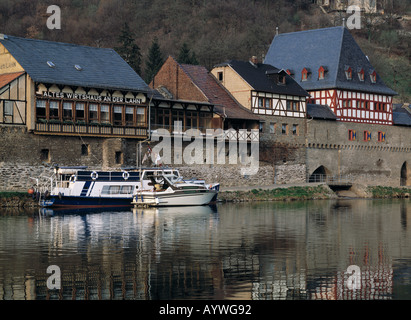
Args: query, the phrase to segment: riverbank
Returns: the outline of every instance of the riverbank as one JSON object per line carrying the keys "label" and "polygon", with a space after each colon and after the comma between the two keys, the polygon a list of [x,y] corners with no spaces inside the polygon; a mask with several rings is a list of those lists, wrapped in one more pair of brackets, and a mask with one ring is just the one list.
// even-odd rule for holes
{"label": "riverbank", "polygon": [[[238,187],[222,188],[219,193],[218,197],[220,202],[242,202],[265,201],[285,201],[308,200],[322,200],[344,198],[373,198],[377,199],[382,198],[411,198],[411,187],[395,187],[373,186],[353,185],[351,190],[335,192],[326,184],[302,184],[300,185],[280,185],[264,186],[258,188],[244,186]],[[38,207],[38,203],[26,192],[4,191],[0,193],[0,208],[33,208]]]}
{"label": "riverbank", "polygon": [[328,185],[324,184],[311,185],[305,184],[300,185],[285,185],[267,186],[260,188],[243,187],[224,189],[221,190],[218,197],[221,202],[240,202],[263,201],[283,201],[306,200],[322,200],[344,198],[367,198],[371,199],[386,198],[411,198],[411,187],[392,187],[374,186],[354,185],[348,190],[334,192]]}
{"label": "riverbank", "polygon": [[33,200],[32,196],[30,195],[26,192],[6,191],[2,191],[1,193],[0,191],[0,208],[33,208],[38,207],[38,203],[37,202]]}

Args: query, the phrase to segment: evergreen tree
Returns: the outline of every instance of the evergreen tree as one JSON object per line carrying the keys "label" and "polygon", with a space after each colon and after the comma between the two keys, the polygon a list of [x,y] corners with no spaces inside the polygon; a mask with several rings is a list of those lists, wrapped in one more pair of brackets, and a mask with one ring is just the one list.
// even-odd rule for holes
{"label": "evergreen tree", "polygon": [[163,56],[158,43],[158,39],[154,37],[154,39],[148,53],[148,59],[146,63],[145,74],[145,79],[147,83],[150,83],[161,67],[164,62]]}
{"label": "evergreen tree", "polygon": [[140,49],[137,44],[136,44],[131,31],[126,21],[123,27],[119,36],[118,41],[120,44],[120,46],[115,48],[115,49],[122,58],[139,74],[141,73],[140,67],[141,63],[141,56]]}
{"label": "evergreen tree", "polygon": [[187,44],[185,43],[183,43],[182,47],[181,47],[179,55],[177,60],[179,63],[186,64],[198,65],[198,62],[196,56],[194,52],[190,53],[190,50]]}

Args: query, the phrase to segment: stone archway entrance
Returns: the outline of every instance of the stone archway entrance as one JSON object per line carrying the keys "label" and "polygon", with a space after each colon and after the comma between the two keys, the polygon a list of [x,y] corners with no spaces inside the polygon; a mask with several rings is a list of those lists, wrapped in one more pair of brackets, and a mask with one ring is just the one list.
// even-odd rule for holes
{"label": "stone archway entrance", "polygon": [[400,175],[400,186],[410,186],[411,184],[411,172],[410,174],[411,169],[407,163],[405,161],[401,168]]}
{"label": "stone archway entrance", "polygon": [[327,168],[322,165],[321,165],[310,175],[309,180],[310,184],[312,182],[326,182],[327,176],[330,176],[330,172],[331,173]]}

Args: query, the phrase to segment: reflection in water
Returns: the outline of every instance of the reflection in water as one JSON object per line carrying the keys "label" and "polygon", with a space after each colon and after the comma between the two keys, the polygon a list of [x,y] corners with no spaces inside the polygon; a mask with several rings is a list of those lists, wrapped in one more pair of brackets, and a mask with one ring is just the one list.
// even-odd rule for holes
{"label": "reflection in water", "polygon": [[[410,280],[411,236],[407,221],[411,213],[410,201],[364,200],[325,201],[228,204],[211,207],[163,208],[134,209],[130,211],[68,212],[45,210],[33,213],[23,212],[3,212],[0,216],[0,300],[69,299],[268,299],[411,299]],[[61,290],[47,290],[47,268],[52,264],[61,268]],[[358,289],[352,291],[346,284],[353,279],[346,269],[351,265],[360,267]]]}

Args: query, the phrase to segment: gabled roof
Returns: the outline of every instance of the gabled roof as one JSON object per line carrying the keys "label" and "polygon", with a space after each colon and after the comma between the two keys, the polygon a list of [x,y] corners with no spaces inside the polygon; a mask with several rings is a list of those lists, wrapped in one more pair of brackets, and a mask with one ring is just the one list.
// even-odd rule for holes
{"label": "gabled roof", "polygon": [[[66,43],[55,42],[9,36],[5,36],[0,42],[10,53],[35,82],[94,88],[135,91],[142,91],[151,92],[151,90],[143,80],[113,49],[89,47]],[[76,65],[80,66],[81,70],[76,69]]]}
{"label": "gabled roof", "polygon": [[311,104],[307,104],[307,117],[309,118],[327,120],[337,120],[336,116],[330,108],[326,105]]}
{"label": "gabled roof", "polygon": [[238,119],[259,120],[258,116],[254,114],[249,110],[240,105],[218,82],[208,71],[205,67],[196,65],[180,64],[181,67],[186,74],[191,78],[193,82],[201,91],[210,103],[214,105],[214,111],[221,115],[231,119]]}
{"label": "gabled roof", "polygon": [[[309,96],[309,94],[293,79],[284,71],[268,64],[256,63],[235,60],[231,60],[218,65],[215,67],[225,66],[229,66],[247,82],[254,90],[264,92],[283,94],[298,96]],[[279,84],[276,77],[273,75],[277,75],[281,73],[285,76],[286,84]]]}
{"label": "gabled roof", "polygon": [[[390,95],[398,94],[386,85],[377,73],[376,83],[372,83],[369,75],[375,70],[366,56],[356,42],[346,27],[333,27],[320,29],[281,34],[275,36],[268,51],[264,62],[275,66],[279,68],[294,70],[296,80],[305,90],[309,91],[334,88]],[[312,73],[309,77],[307,81],[301,81],[301,73],[304,68],[310,69]],[[318,71],[321,66],[326,66],[328,69],[323,80],[318,80]],[[352,80],[347,80],[345,71],[350,66],[352,70]],[[365,77],[364,81],[359,80],[357,73],[360,69],[364,69]]]}

